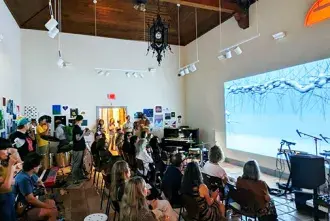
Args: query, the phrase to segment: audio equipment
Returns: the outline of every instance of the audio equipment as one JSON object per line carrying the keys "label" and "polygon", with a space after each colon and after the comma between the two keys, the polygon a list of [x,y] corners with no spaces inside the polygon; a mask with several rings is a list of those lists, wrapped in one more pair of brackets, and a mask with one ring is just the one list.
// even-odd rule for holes
{"label": "audio equipment", "polygon": [[312,189],[316,189],[320,186],[325,183],[326,179],[325,171],[324,158],[322,157],[317,156],[313,155],[293,155],[290,157],[291,167],[292,185],[295,187],[299,188]]}

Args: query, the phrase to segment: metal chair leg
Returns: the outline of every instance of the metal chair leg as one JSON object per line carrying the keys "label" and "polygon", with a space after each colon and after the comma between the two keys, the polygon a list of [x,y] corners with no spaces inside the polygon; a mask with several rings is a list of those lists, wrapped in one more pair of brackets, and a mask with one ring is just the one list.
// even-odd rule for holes
{"label": "metal chair leg", "polygon": [[101,185],[101,199],[100,210],[102,210],[103,204],[103,200],[105,189],[105,182],[102,178]]}
{"label": "metal chair leg", "polygon": [[180,221],[182,212],[183,211],[183,207],[181,207],[179,211],[179,214],[178,221]]}
{"label": "metal chair leg", "polygon": [[116,219],[117,212],[115,211],[114,217],[113,221],[117,220]]}
{"label": "metal chair leg", "polygon": [[110,211],[111,201],[110,197],[110,193],[109,193],[106,207],[106,215],[109,215]]}

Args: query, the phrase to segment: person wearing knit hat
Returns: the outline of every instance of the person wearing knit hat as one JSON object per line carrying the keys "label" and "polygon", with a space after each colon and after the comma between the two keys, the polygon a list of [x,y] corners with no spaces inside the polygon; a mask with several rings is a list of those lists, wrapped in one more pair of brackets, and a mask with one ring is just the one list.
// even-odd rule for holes
{"label": "person wearing knit hat", "polygon": [[17,166],[18,159],[15,158],[15,155],[9,155],[9,148],[12,148],[11,142],[8,140],[0,137],[0,159],[1,163],[0,168],[0,208],[1,220],[12,221],[16,221],[16,213],[14,205],[15,205],[15,196],[12,190],[12,185],[14,182],[14,174],[16,170]]}
{"label": "person wearing knit hat", "polygon": [[35,151],[35,149],[33,145],[33,141],[26,132],[29,130],[29,126],[30,122],[27,118],[23,117],[19,119],[17,121],[17,131],[13,133],[9,136],[9,139],[11,143],[14,143],[14,146],[18,151],[20,158],[24,161],[25,156],[29,153]]}

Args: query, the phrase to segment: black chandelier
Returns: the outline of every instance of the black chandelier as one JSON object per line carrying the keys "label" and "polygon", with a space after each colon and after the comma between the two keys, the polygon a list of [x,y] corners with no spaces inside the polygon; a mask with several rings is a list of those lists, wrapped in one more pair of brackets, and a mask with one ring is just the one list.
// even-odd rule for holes
{"label": "black chandelier", "polygon": [[147,55],[149,53],[150,49],[153,51],[153,56],[156,52],[157,54],[157,60],[159,65],[159,67],[162,60],[163,56],[165,56],[165,52],[168,50],[171,51],[171,47],[168,43],[168,39],[169,25],[164,22],[166,21],[161,19],[160,13],[159,0],[158,1],[158,11],[156,20],[153,20],[153,21],[152,25],[148,25],[149,33],[149,42],[147,51]]}

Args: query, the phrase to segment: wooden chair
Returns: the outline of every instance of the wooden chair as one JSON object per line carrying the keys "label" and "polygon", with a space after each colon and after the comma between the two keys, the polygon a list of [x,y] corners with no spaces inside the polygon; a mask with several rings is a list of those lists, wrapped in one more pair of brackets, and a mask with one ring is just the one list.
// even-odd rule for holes
{"label": "wooden chair", "polygon": [[182,214],[183,219],[186,221],[198,221],[199,219],[199,210],[198,205],[195,199],[191,196],[184,194],[181,197],[182,204],[185,210]]}
{"label": "wooden chair", "polygon": [[257,220],[257,213],[258,209],[254,194],[250,191],[245,189],[238,189],[235,187],[229,190],[228,196],[228,200],[226,200],[226,209],[231,208],[235,213],[240,214],[246,218],[253,218],[251,219]]}

